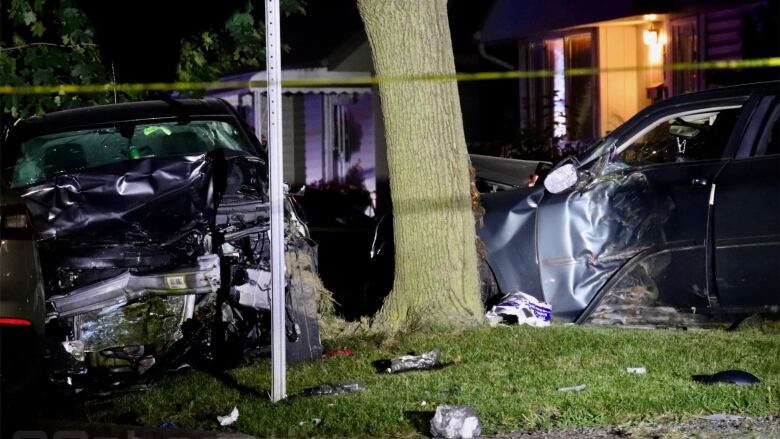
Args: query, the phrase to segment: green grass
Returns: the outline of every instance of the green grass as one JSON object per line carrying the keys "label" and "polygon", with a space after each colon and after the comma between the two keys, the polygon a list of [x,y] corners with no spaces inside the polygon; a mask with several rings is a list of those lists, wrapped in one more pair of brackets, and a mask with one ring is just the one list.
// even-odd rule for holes
{"label": "green grass", "polygon": [[[638,424],[647,421],[680,421],[696,415],[721,412],[746,415],[777,416],[780,412],[780,339],[777,334],[754,329],[739,332],[638,330],[554,326],[549,328],[510,327],[486,328],[458,333],[420,333],[407,335],[389,343],[373,338],[335,340],[328,345],[352,347],[356,356],[292,366],[288,370],[288,394],[324,383],[342,383],[356,380],[368,388],[365,392],[330,396],[293,398],[277,404],[244,393],[205,373],[195,371],[163,379],[147,392],[127,395],[99,408],[90,409],[91,421],[112,422],[133,413],[145,424],[154,426],[171,420],[180,428],[239,431],[260,436],[415,436],[438,404],[468,404],[482,417],[484,434],[560,427]],[[373,360],[392,357],[412,351],[421,352],[440,346],[446,360],[456,363],[444,369],[393,375],[377,375],[370,364]],[[749,370],[763,379],[755,386],[705,385],[694,382],[690,376],[733,368]],[[270,388],[270,363],[264,362],[228,372],[239,384],[263,392]],[[220,428],[215,416],[229,413],[235,404],[241,415],[233,427]],[[558,392],[556,388],[586,383],[586,390],[579,392]],[[648,375],[627,375],[625,367],[646,366]],[[304,422],[314,418],[323,420],[319,425]]]}

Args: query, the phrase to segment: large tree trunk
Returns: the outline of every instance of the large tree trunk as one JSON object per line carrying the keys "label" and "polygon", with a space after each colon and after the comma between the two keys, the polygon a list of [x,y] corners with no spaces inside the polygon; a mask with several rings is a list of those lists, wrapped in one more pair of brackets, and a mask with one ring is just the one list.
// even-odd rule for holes
{"label": "large tree trunk", "polygon": [[[466,147],[456,81],[452,80],[379,82],[379,90],[385,123],[392,202],[394,211],[395,265],[395,285],[374,320],[379,329],[393,331],[431,327],[447,327],[475,325],[483,321],[475,243],[475,227],[470,198],[469,161]],[[446,0],[358,0],[358,5],[373,53],[375,69],[379,77],[392,77],[455,73]]]}

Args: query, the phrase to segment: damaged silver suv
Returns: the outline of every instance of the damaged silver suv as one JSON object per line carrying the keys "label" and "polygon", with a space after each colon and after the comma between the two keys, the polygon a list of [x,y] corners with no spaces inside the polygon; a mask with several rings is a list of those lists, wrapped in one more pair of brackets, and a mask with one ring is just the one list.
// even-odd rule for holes
{"label": "damaged silver suv", "polygon": [[780,313],[780,81],[721,88],[677,96],[648,107],[576,157],[565,158],[547,176],[542,186],[483,195],[485,226],[477,230],[487,249],[487,259],[502,293],[522,291],[550,304],[555,317],[573,322],[633,326],[693,327],[729,324],[754,313]]}
{"label": "damaged silver suv", "polygon": [[[29,209],[37,234],[46,298],[47,359],[53,379],[73,384],[79,377],[110,376],[113,384],[117,375],[131,377],[184,364],[222,367],[247,361],[268,352],[270,312],[267,174],[265,150],[227,102],[216,100],[164,100],[100,106],[57,112],[19,122],[10,130],[2,148],[2,176],[18,191]],[[288,357],[293,361],[320,356],[314,289],[295,282],[288,267],[287,292]],[[292,255],[308,269],[314,271],[315,247],[288,205],[286,230],[288,261]]]}

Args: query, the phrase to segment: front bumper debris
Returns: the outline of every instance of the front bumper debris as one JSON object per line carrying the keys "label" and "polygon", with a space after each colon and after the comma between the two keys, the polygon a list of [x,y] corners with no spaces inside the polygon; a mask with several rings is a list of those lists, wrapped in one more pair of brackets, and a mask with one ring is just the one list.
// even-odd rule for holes
{"label": "front bumper debris", "polygon": [[220,276],[219,257],[214,254],[197,257],[197,265],[159,273],[135,274],[129,271],[118,276],[79,288],[66,295],[53,296],[47,300],[47,319],[71,317],[93,311],[118,305],[123,305],[149,295],[165,296],[216,293],[220,285]]}

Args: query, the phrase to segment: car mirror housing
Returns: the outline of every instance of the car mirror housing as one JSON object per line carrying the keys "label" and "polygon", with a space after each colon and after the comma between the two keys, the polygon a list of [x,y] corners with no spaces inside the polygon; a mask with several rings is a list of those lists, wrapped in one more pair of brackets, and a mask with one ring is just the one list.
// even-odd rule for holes
{"label": "car mirror housing", "polygon": [[578,181],[578,174],[577,169],[573,163],[567,163],[550,172],[544,182],[545,189],[554,194],[559,194],[575,186]]}

